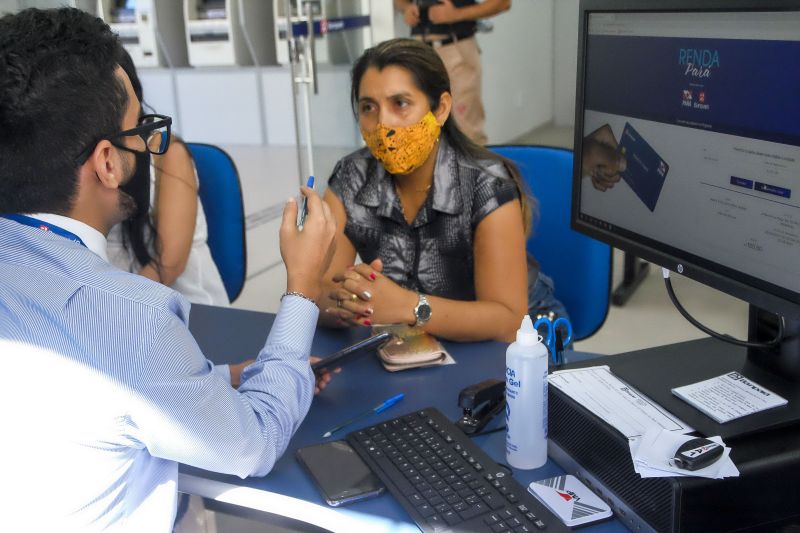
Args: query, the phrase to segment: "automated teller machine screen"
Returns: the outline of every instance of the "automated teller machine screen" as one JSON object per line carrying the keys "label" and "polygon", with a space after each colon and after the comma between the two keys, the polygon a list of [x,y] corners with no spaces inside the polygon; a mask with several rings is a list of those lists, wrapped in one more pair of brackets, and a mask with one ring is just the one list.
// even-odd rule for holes
{"label": "automated teller machine screen", "polygon": [[111,10],[111,23],[136,23],[135,6],[135,0],[114,0],[112,9]]}
{"label": "automated teller machine screen", "polygon": [[196,4],[197,6],[197,11],[198,19],[204,20],[215,19],[226,19],[226,4],[225,0],[198,0]]}

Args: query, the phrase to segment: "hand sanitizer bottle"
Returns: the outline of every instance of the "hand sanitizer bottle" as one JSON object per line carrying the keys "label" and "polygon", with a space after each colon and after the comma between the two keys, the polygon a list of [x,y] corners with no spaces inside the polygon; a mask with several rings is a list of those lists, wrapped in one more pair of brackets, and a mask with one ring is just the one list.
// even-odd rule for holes
{"label": "hand sanitizer bottle", "polygon": [[547,460],[547,397],[548,351],[541,338],[533,326],[530,316],[525,315],[515,341],[508,347],[506,355],[506,420],[507,424],[506,447],[507,461],[512,467],[522,469],[533,469],[543,466]]}

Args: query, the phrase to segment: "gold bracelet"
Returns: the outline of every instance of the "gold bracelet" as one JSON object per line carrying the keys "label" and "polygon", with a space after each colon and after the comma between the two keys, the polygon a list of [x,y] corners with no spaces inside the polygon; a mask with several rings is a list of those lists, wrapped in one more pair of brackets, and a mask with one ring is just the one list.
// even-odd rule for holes
{"label": "gold bracelet", "polygon": [[294,296],[302,298],[316,305],[316,301],[304,294],[300,292],[296,291],[287,291],[281,296],[280,301],[281,301],[287,296]]}

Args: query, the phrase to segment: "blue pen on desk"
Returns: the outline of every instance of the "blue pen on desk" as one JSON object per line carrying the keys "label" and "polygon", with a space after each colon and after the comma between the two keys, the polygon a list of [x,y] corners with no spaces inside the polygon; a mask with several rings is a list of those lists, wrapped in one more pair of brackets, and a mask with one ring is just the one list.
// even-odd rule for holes
{"label": "blue pen on desk", "polygon": [[[307,197],[304,196],[298,213],[297,220],[297,227],[302,230],[307,212]],[[312,189],[314,188],[315,180],[313,175],[308,178],[306,186]]]}
{"label": "blue pen on desk", "polygon": [[323,438],[331,437],[332,434],[361,419],[372,414],[377,414],[382,412],[393,406],[404,398],[404,392],[397,395],[366,411],[346,421],[327,432],[323,436]]}

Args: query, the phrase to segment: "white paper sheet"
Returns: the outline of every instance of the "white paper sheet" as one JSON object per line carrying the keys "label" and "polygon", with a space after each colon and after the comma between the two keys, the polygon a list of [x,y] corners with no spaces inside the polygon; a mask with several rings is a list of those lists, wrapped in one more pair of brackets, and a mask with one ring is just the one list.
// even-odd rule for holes
{"label": "white paper sheet", "polygon": [[787,400],[768,390],[737,372],[730,372],[720,376],[696,383],[672,389],[672,393],[710,417],[720,424],[751,414],[786,404]]}
{"label": "white paper sheet", "polygon": [[681,445],[695,437],[666,432],[658,429],[654,429],[639,438],[629,440],[634,469],[642,478],[659,477],[703,477],[715,479],[720,479],[726,477],[735,477],[739,475],[738,469],[730,458],[730,448],[726,446],[720,437],[716,436],[709,439],[720,444],[725,447],[723,454],[719,459],[707,467],[693,471],[684,470],[672,465],[670,461],[674,456],[676,451]]}
{"label": "white paper sheet", "polygon": [[570,369],[553,372],[549,377],[549,384],[556,387],[630,439],[644,435],[649,429],[656,428],[680,434],[691,433],[693,429],[676,417],[623,381],[612,374],[608,366],[596,366],[586,368]]}

